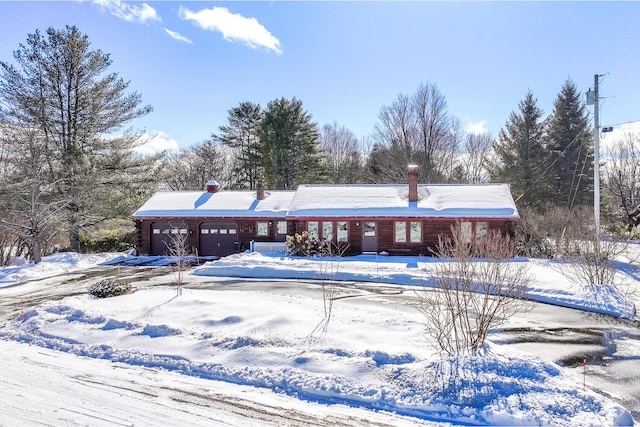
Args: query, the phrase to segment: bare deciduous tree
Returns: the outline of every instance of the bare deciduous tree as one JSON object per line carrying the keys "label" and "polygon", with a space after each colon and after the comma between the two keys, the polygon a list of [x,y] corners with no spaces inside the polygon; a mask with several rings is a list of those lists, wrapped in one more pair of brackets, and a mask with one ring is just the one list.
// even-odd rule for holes
{"label": "bare deciduous tree", "polygon": [[631,221],[633,215],[632,214],[640,204],[640,135],[626,132],[621,139],[615,142],[608,150],[607,160],[605,164],[606,187],[612,198],[612,208],[616,217],[620,218],[626,222],[629,230],[636,224]]}
{"label": "bare deciduous tree", "polygon": [[434,183],[447,181],[452,170],[458,143],[458,139],[453,131],[454,124],[447,110],[445,98],[434,84],[421,84],[412,96],[400,94],[391,105],[382,107],[372,136],[375,143],[368,165],[374,182],[387,182],[392,183],[403,182],[406,178],[406,166],[412,163],[420,166],[420,181]]}
{"label": "bare deciduous tree", "polygon": [[170,189],[176,191],[198,191],[203,189],[207,181],[214,179],[224,188],[229,187],[233,162],[233,154],[230,148],[218,145],[211,141],[206,141],[174,154],[169,154],[165,161],[165,182]]}
{"label": "bare deciduous tree", "polygon": [[[316,326],[309,336],[314,340],[316,336],[320,339],[324,339],[327,334],[333,311],[333,305],[338,293],[337,278],[340,266],[339,258],[343,256],[348,248],[348,244],[344,242],[332,243],[334,242],[324,242],[320,255],[329,258],[325,261],[320,263],[321,285],[323,304],[324,316]],[[338,259],[331,259],[336,256]]]}
{"label": "bare deciduous tree", "polygon": [[462,151],[458,159],[458,163],[461,177],[461,182],[475,184],[482,183],[486,183],[490,181],[490,175],[487,166],[488,160],[491,154],[491,147],[493,143],[493,137],[488,133],[470,133],[465,136]]}
{"label": "bare deciduous tree", "polygon": [[320,148],[324,156],[324,160],[327,164],[329,178],[334,184],[355,183],[362,182],[363,178],[363,162],[359,147],[360,143],[354,134],[348,129],[335,123],[331,124],[325,124],[321,130],[319,138]]}
{"label": "bare deciduous tree", "polygon": [[192,249],[189,243],[188,232],[188,228],[184,223],[179,226],[170,226],[170,236],[169,241],[165,243],[167,247],[167,252],[169,256],[173,258],[174,273],[176,278],[176,288],[178,296],[182,295],[182,290],[184,283],[184,276],[186,269],[190,263],[189,256],[192,255]]}
{"label": "bare deciduous tree", "polygon": [[466,242],[459,228],[452,227],[452,237],[442,237],[438,247],[438,254],[441,259],[435,270],[435,289],[426,288],[419,292],[419,309],[425,317],[428,330],[435,340],[437,348],[449,354],[459,354],[469,351],[474,353],[481,349],[490,330],[501,324],[516,313],[528,309],[527,294],[530,280],[526,264],[511,261],[514,255],[514,246],[508,237],[503,237],[500,233],[490,232],[485,240],[471,244]]}
{"label": "bare deciduous tree", "polygon": [[7,164],[0,193],[4,202],[0,208],[0,228],[4,232],[17,238],[16,242],[20,242],[25,245],[27,251],[26,255],[36,263],[39,263],[54,224],[59,224],[62,210],[66,208],[68,201],[59,197],[56,193],[58,182],[48,180],[45,175],[45,167],[47,159],[47,150],[41,133],[28,126],[4,126],[2,133],[2,139],[9,142],[6,146]]}

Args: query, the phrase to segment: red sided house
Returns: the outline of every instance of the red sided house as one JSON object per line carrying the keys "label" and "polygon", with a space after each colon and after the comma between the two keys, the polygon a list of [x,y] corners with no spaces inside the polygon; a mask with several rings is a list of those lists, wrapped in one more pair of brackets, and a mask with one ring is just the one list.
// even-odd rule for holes
{"label": "red sided house", "polygon": [[492,229],[511,235],[514,222],[520,219],[507,184],[430,185],[417,183],[417,172],[409,170],[409,185],[300,185],[296,191],[266,191],[259,185],[257,191],[219,191],[215,182],[209,182],[206,192],[160,192],[151,197],[133,216],[137,231],[137,250],[139,254],[164,255],[173,233],[187,234],[189,244],[199,256],[225,256],[251,247],[252,242],[284,242],[287,235],[307,230],[322,238],[347,247],[346,254],[351,255],[367,252],[385,252],[389,254],[432,255],[441,235],[451,235],[451,225],[458,225],[468,240],[483,238]]}

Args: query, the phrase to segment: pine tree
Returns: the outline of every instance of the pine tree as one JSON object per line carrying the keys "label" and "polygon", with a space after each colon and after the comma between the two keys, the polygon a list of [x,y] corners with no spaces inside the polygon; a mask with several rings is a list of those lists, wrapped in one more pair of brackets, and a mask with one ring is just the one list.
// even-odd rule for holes
{"label": "pine tree", "polygon": [[553,199],[557,205],[570,207],[591,204],[593,200],[593,139],[590,130],[587,111],[575,84],[568,79],[554,103],[554,110],[549,120],[548,145],[554,162],[553,173],[556,182],[552,190]]}
{"label": "pine tree", "polygon": [[546,124],[542,118],[543,112],[537,105],[537,101],[530,90],[519,104],[519,113],[512,112],[509,119],[504,128],[500,130],[499,136],[493,147],[498,159],[498,163],[491,173],[493,181],[505,182],[510,184],[512,193],[515,198],[524,193],[519,205],[539,209],[547,202],[548,181],[543,174],[548,163],[548,155],[544,143]]}
{"label": "pine tree", "polygon": [[284,190],[295,189],[299,184],[325,181],[325,170],[321,161],[318,139],[319,135],[315,123],[311,122],[311,116],[303,109],[302,102],[294,98],[290,100],[282,98],[269,102],[260,125],[258,133],[260,140],[259,153],[260,151],[264,180],[268,187],[277,190]]}
{"label": "pine tree", "polygon": [[65,218],[72,250],[80,251],[80,228],[104,220],[104,200],[115,200],[112,190],[118,192],[124,182],[117,177],[122,177],[133,187],[137,187],[138,179],[130,179],[129,171],[144,169],[145,162],[131,155],[131,150],[139,141],[140,133],[124,133],[118,138],[112,138],[129,122],[150,112],[151,106],[140,106],[141,97],[137,92],[126,94],[129,83],[122,80],[117,73],[107,73],[112,61],[108,55],[99,50],[91,50],[89,39],[75,27],[67,26],[64,30],[48,29],[45,36],[38,31],[27,36],[27,43],[14,52],[16,66],[0,61],[0,115],[8,124],[33,129],[42,141],[48,182],[55,182],[60,200],[65,200]]}
{"label": "pine tree", "polygon": [[242,102],[239,106],[229,110],[228,123],[219,127],[220,134],[212,136],[213,140],[224,144],[236,150],[237,162],[232,171],[231,183],[230,187],[237,189],[255,189],[261,170],[259,152],[259,138],[257,134],[263,115],[260,105],[248,102]]}

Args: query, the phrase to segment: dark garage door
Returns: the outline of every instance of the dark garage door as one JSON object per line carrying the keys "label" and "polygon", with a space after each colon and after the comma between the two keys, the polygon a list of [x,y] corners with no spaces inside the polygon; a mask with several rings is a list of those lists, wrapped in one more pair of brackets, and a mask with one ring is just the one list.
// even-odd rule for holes
{"label": "dark garage door", "polygon": [[205,256],[226,256],[237,252],[236,245],[238,241],[237,226],[235,222],[207,222],[201,224],[199,232],[200,240],[200,255]]}
{"label": "dark garage door", "polygon": [[169,255],[169,249],[172,241],[176,241],[176,234],[187,234],[188,232],[187,226],[183,223],[178,225],[167,222],[154,222],[151,226],[151,242],[150,255]]}

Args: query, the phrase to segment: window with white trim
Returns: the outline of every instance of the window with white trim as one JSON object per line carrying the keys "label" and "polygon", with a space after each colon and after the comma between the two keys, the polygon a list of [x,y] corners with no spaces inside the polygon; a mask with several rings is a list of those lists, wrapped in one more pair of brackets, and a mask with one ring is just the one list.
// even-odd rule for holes
{"label": "window with white trim", "polygon": [[309,221],[307,224],[307,230],[311,239],[316,241],[319,237],[319,222],[317,221]]}
{"label": "window with white trim", "polygon": [[322,238],[325,241],[332,241],[333,239],[333,222],[331,221],[323,221],[322,226],[323,227]]}
{"label": "window with white trim", "polygon": [[257,222],[257,235],[260,236],[268,236],[269,234],[269,226],[268,222]]}
{"label": "window with white trim", "polygon": [[278,221],[277,224],[277,234],[284,235],[288,234],[287,233],[287,221]]}
{"label": "window with white trim", "polygon": [[473,235],[472,232],[472,223],[468,221],[464,221],[460,222],[460,237],[462,242],[465,243],[471,243]]}
{"label": "window with white trim", "polygon": [[488,231],[488,224],[489,223],[480,221],[475,223],[475,236],[476,240],[486,240]]}
{"label": "window with white trim", "polygon": [[338,220],[336,230],[337,228],[337,241],[340,242],[348,242],[348,225],[347,221],[339,221]]}
{"label": "window with white trim", "polygon": [[410,223],[409,234],[410,242],[413,243],[421,243],[422,241],[422,222],[418,221],[411,221]]}
{"label": "window with white trim", "polygon": [[407,241],[407,231],[406,222],[404,221],[396,221],[395,224],[395,228],[394,239],[395,243],[406,243]]}

